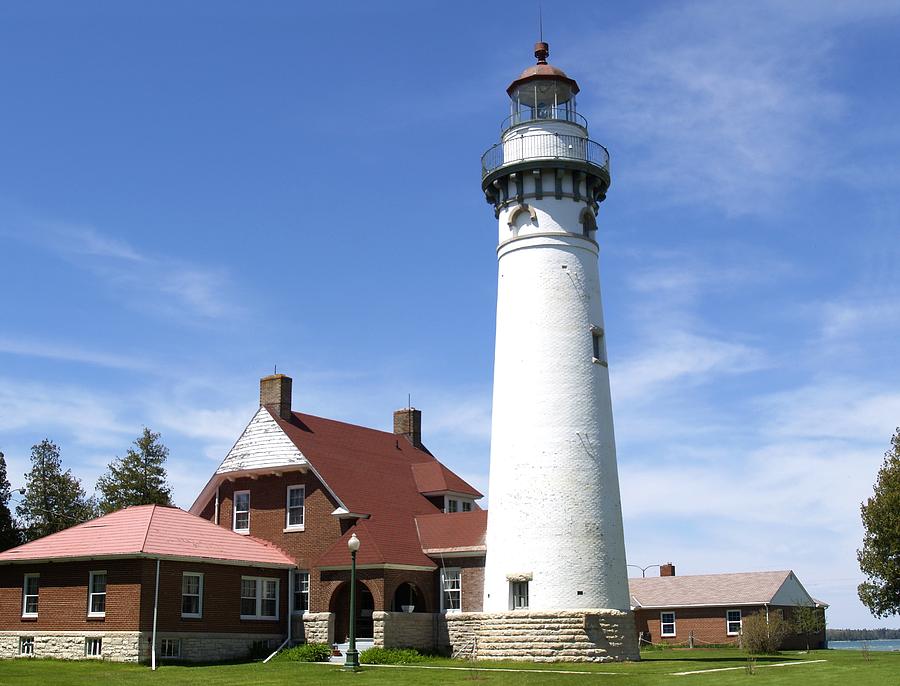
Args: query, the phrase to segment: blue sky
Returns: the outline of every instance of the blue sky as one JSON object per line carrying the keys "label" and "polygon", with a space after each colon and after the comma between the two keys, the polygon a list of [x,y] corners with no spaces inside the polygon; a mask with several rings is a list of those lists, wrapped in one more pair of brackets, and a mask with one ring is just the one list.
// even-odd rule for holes
{"label": "blue sky", "polygon": [[[420,1],[412,3],[65,3],[5,3],[0,10],[0,322],[0,441],[14,486],[20,485],[32,444],[49,435],[87,488],[146,426],[163,433],[177,504],[187,507],[254,412],[259,378],[277,368],[294,376],[294,405],[299,410],[386,429],[409,393],[423,412],[425,441],[438,456],[485,490],[487,483],[496,269],[494,218],[480,191],[479,155],[496,141],[507,107],[504,88],[532,59],[537,10],[494,3]],[[683,574],[793,568],[813,595],[831,602],[831,626],[898,626],[898,619],[874,620],[855,598],[860,502],[867,497],[900,414],[900,242],[900,97],[894,65],[900,62],[900,7],[895,2],[545,3],[545,32],[554,62],[580,82],[579,108],[612,156],[613,184],[598,218],[602,280],[629,562],[642,565],[672,561]]]}

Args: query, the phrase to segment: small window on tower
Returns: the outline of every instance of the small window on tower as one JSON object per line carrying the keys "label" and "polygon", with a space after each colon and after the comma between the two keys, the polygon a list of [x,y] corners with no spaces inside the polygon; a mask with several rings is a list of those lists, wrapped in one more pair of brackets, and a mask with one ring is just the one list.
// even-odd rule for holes
{"label": "small window on tower", "polygon": [[529,606],[529,581],[512,581],[511,584],[511,610],[527,610]]}
{"label": "small window on tower", "polygon": [[591,327],[593,362],[607,367],[607,361],[605,340],[603,328],[597,326]]}

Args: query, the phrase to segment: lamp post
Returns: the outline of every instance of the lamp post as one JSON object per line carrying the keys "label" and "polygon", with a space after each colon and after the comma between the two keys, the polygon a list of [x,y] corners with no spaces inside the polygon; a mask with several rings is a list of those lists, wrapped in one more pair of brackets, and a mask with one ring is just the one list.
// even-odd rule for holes
{"label": "lamp post", "polygon": [[645,578],[646,574],[646,570],[655,567],[662,567],[658,564],[654,564],[643,567],[636,565],[632,564],[628,564],[627,567],[631,567],[642,570],[642,578]]}
{"label": "lamp post", "polygon": [[350,601],[349,647],[346,653],[343,669],[353,671],[359,670],[359,657],[356,648],[356,556],[360,546],[360,541],[354,532],[348,542],[348,546],[351,556],[351,578]]}

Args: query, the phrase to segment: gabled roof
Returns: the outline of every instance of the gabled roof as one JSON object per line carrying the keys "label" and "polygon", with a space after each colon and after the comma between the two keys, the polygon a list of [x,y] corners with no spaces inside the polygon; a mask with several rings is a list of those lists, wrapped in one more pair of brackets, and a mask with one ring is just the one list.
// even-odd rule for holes
{"label": "gabled roof", "polygon": [[679,576],[666,576],[628,579],[633,608],[665,608],[672,607],[782,604],[787,605],[807,605],[815,602],[802,586],[791,570],[781,571]]}
{"label": "gabled roof", "polygon": [[470,512],[425,515],[416,517],[416,523],[421,547],[425,553],[431,555],[471,553],[475,555],[486,552],[485,539],[487,516],[487,510],[474,510]]}
{"label": "gabled roof", "polygon": [[293,567],[297,564],[282,551],[270,543],[231,532],[208,521],[177,508],[154,505],[145,505],[126,508],[0,553],[0,564],[30,561],[135,557],[188,559],[218,563],[273,567]]}

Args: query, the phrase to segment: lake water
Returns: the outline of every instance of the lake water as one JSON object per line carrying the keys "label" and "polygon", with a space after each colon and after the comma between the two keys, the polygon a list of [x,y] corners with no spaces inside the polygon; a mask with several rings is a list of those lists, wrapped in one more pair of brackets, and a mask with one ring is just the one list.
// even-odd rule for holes
{"label": "lake water", "polygon": [[869,650],[874,651],[900,651],[900,640],[883,640],[861,641],[833,641],[828,641],[828,647],[834,649],[843,649],[862,650],[867,645]]}

